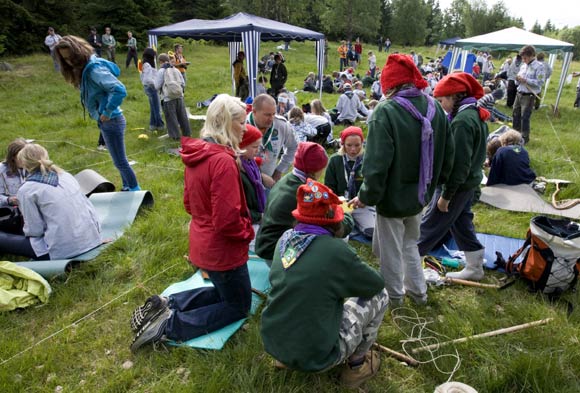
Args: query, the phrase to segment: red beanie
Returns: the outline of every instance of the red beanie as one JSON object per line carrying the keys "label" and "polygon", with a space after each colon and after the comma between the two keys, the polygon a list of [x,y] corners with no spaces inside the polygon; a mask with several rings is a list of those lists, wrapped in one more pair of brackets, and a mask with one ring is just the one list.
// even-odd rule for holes
{"label": "red beanie", "polygon": [[250,124],[246,124],[246,130],[243,136],[243,138],[239,145],[240,148],[243,148],[262,138],[263,135],[259,129],[254,126]]}
{"label": "red beanie", "polygon": [[297,191],[297,209],[293,210],[292,214],[298,222],[323,226],[338,223],[342,221],[344,217],[344,213],[339,199],[330,188],[320,183],[309,178],[305,184],[300,186]]}
{"label": "red beanie", "polygon": [[325,168],[328,162],[328,157],[325,150],[319,144],[311,142],[301,142],[298,146],[294,159],[293,166],[305,173],[312,174]]}
{"label": "red beanie", "polygon": [[437,97],[449,96],[458,93],[466,92],[468,96],[480,99],[484,94],[481,84],[470,74],[463,72],[456,73],[453,73],[446,76],[437,83],[434,92],[434,96]]}
{"label": "red beanie", "polygon": [[417,88],[422,89],[426,88],[428,85],[415,65],[411,56],[402,54],[390,54],[380,76],[381,87],[384,94],[389,90],[401,85],[410,83],[414,84]]}
{"label": "red beanie", "polygon": [[342,131],[340,135],[341,143],[344,145],[346,138],[350,136],[358,136],[361,138],[361,142],[364,141],[364,136],[361,128],[359,127],[351,126],[346,128]]}

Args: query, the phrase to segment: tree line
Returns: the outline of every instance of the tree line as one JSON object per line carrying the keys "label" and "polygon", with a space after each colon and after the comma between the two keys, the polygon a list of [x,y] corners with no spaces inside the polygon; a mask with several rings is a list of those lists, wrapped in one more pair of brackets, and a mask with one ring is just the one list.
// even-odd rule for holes
{"label": "tree line", "polygon": [[[0,0],[0,54],[23,54],[45,49],[42,43],[48,27],[53,26],[60,35],[73,34],[83,37],[88,36],[89,26],[95,26],[101,34],[107,25],[119,39],[130,29],[144,47],[149,29],[189,19],[218,19],[240,11],[300,26],[323,33],[331,40],[362,38],[363,42],[374,43],[380,37],[389,38],[396,44],[408,46],[433,45],[443,39],[454,37],[468,37],[483,34],[512,26],[523,28],[524,24],[521,17],[511,16],[502,0],[489,7],[484,0],[454,0],[446,10],[441,8],[438,0],[368,0],[362,1],[342,0],[225,0],[214,2],[203,0],[105,0],[97,1],[75,0]],[[558,30],[549,20],[543,28],[538,22],[531,28],[533,32],[574,43],[576,57],[580,55],[580,26]]]}

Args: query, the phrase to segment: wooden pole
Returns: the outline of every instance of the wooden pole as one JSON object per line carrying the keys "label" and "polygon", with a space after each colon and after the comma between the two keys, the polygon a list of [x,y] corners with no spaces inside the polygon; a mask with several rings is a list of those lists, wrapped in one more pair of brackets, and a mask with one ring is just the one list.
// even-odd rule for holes
{"label": "wooden pole", "polygon": [[488,332],[467,337],[465,337],[441,343],[416,348],[412,350],[412,353],[417,353],[445,346],[451,344],[463,343],[470,340],[500,335],[514,332],[532,327],[537,326],[543,325],[553,321],[553,318],[549,318],[540,320],[523,324],[501,329]]}
{"label": "wooden pole", "polygon": [[393,350],[380,344],[376,342],[372,345],[381,351],[398,360],[402,361],[406,363],[410,366],[415,367],[419,365],[418,361],[406,355]]}

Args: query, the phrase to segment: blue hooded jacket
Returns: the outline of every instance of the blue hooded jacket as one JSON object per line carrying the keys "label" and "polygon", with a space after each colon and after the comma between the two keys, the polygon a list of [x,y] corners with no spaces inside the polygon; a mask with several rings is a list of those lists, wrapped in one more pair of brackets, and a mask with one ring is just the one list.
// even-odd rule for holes
{"label": "blue hooded jacket", "polygon": [[120,69],[116,64],[98,57],[92,54],[89,61],[83,70],[80,91],[81,103],[88,111],[91,118],[98,121],[101,113],[110,118],[114,118],[119,116],[123,113],[119,106],[127,94],[125,86],[116,78],[120,75]]}

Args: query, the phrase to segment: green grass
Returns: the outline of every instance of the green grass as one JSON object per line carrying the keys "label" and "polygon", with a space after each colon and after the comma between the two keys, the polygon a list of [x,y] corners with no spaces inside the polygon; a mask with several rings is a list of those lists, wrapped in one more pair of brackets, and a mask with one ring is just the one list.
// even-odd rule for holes
{"label": "green grass", "polygon": [[[187,278],[193,270],[182,258],[187,252],[187,225],[189,218],[182,206],[182,165],[179,159],[164,153],[170,142],[160,141],[153,135],[146,142],[137,138],[148,125],[148,105],[135,68],[123,72],[121,77],[129,92],[123,106],[127,120],[127,150],[142,187],[153,192],[156,202],[155,207],[139,217],[125,235],[99,257],[73,271],[66,279],[52,282],[54,292],[48,304],[14,312],[0,314],[0,363],[12,359],[0,366],[0,392],[52,392],[60,385],[64,391],[135,392],[342,392],[336,381],[337,371],[313,375],[295,372],[275,371],[268,356],[264,353],[259,334],[259,316],[251,317],[246,326],[228,342],[222,351],[210,352],[180,348],[159,352],[145,351],[134,357],[128,350],[132,337],[129,327],[130,314],[150,293],[158,293],[172,283]],[[452,339],[549,317],[555,318],[554,323],[513,334],[489,338],[456,346],[462,362],[453,379],[470,384],[482,392],[580,392],[580,352],[579,337],[580,313],[576,309],[568,318],[564,308],[526,291],[525,285],[520,283],[504,291],[488,291],[457,287],[431,288],[429,306],[416,308],[418,314],[431,322],[430,328]],[[78,93],[53,71],[51,59],[44,54],[5,59],[15,66],[14,72],[0,73],[0,147],[19,136],[35,139],[47,148],[54,162],[74,174],[87,166],[94,169],[120,187],[120,179],[107,153],[96,152],[98,132],[95,122],[83,116]],[[550,115],[548,108],[542,108],[532,116],[532,134],[529,150],[533,167],[539,175],[568,179],[578,183],[580,112],[572,110],[576,83],[565,88],[558,119]],[[186,46],[185,55],[192,64],[189,69],[186,103],[196,113],[195,103],[219,92],[231,92],[229,64],[226,47],[195,43]],[[383,357],[384,361],[378,376],[366,385],[366,390],[376,392],[429,392],[448,379],[431,364],[409,369],[391,358]],[[474,207],[477,231],[517,237],[524,235],[532,214],[513,213],[478,204]],[[290,90],[299,89],[306,74],[315,70],[314,44],[297,42],[286,55]],[[400,351],[400,340],[405,338],[388,314],[380,331],[379,341],[384,345]],[[377,262],[369,247],[355,243],[355,247],[365,259],[376,266]],[[553,103],[560,70],[557,64],[546,102]],[[336,43],[331,43],[327,73],[337,66]],[[564,191],[563,197],[579,197],[578,184],[572,184]],[[333,108],[338,96],[324,94],[323,100],[327,108]],[[306,103],[318,95],[300,92],[299,103]],[[578,305],[578,293],[568,293],[564,298]],[[449,371],[455,362],[445,359],[440,366]],[[488,283],[497,281],[499,275],[486,273]],[[424,56],[434,55],[433,48],[420,48]],[[261,53],[273,50],[274,44],[264,43]],[[201,122],[191,122],[195,133],[202,127]],[[384,64],[386,54],[378,53],[378,64]],[[122,367],[126,361],[134,362],[131,368]],[[54,333],[39,346],[35,344]],[[78,324],[72,323],[90,314]]]}

